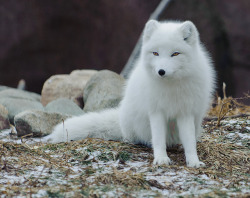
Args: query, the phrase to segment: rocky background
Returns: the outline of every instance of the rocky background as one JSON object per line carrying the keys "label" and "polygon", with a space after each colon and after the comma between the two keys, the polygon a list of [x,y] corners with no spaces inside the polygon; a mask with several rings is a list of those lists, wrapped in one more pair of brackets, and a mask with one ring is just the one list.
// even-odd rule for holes
{"label": "rocky background", "polygon": [[[42,0],[9,0],[0,2],[0,85],[15,87],[20,79],[25,79],[28,90],[40,94],[45,81],[53,75],[58,74],[67,74],[76,69],[108,69],[119,73],[128,59],[147,20],[160,1],[156,0],[145,1],[139,0],[128,1],[106,0],[88,1],[70,0]],[[250,89],[250,53],[249,49],[250,39],[250,0],[206,0],[202,1],[196,0],[172,0],[159,19],[192,20],[196,24],[200,32],[202,41],[211,53],[219,75],[217,87],[221,87],[223,80],[227,85],[228,94],[238,98]]]}
{"label": "rocky background", "polygon": [[19,137],[29,136],[34,137],[41,137],[51,133],[55,125],[70,117],[84,114],[85,112],[94,111],[99,111],[108,108],[117,107],[122,97],[122,92],[125,80],[119,75],[111,71],[103,70],[98,72],[94,70],[76,70],[67,75],[57,75],[53,76],[46,81],[43,87],[41,95],[35,93],[3,86],[0,86],[0,130],[13,128],[13,133],[17,133]]}

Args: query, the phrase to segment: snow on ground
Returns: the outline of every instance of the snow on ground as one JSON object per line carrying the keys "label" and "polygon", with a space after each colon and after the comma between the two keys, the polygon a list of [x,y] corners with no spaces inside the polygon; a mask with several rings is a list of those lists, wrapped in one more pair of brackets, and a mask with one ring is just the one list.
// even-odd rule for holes
{"label": "snow on ground", "polygon": [[[249,195],[250,193],[248,176],[241,166],[243,164],[249,162],[249,153],[246,148],[249,148],[250,133],[250,121],[246,118],[242,119],[225,120],[221,121],[221,127],[212,129],[210,133],[205,133],[198,146],[201,150],[200,155],[207,166],[206,168],[194,169],[186,167],[182,148],[173,149],[169,151],[170,158],[174,161],[174,165],[168,166],[152,166],[152,150],[144,147],[129,145],[122,143],[93,140],[54,145],[41,143],[41,139],[37,138],[24,139],[22,140],[14,135],[10,135],[11,130],[7,130],[0,132],[0,145],[3,149],[1,154],[0,165],[0,197],[9,197],[13,196],[22,197],[30,196],[35,197],[77,197],[86,196],[117,197],[121,196],[138,197],[158,197],[197,196],[201,197],[218,196],[235,196],[239,197]],[[239,164],[232,159],[232,167],[227,168],[223,161],[216,159],[212,164],[208,159],[212,159],[213,151],[216,147],[207,148],[205,145],[213,145],[222,146],[227,144],[233,147],[233,151],[238,155],[243,154],[247,157],[246,162]],[[205,132],[215,126],[215,123],[211,122],[204,125]],[[244,158],[239,155],[239,160],[244,160]],[[228,155],[222,151],[221,156]],[[205,153],[206,148],[210,156]],[[228,149],[228,147],[221,147]]]}

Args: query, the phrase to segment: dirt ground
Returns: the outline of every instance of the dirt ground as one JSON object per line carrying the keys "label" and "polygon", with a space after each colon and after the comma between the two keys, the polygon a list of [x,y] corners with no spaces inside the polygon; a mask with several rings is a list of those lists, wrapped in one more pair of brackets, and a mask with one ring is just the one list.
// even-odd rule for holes
{"label": "dirt ground", "polygon": [[124,143],[111,141],[105,141],[98,139],[88,139],[68,143],[52,144],[43,143],[38,139],[30,138],[21,140],[9,131],[2,132],[0,143],[0,191],[1,197],[98,197],[190,197],[194,196],[201,197],[246,197],[250,196],[249,179],[249,156],[250,122],[249,117],[241,117],[237,118],[229,118],[221,121],[219,126],[217,126],[217,120],[204,121],[204,132],[200,142],[198,142],[198,153],[201,160],[206,164],[206,168],[201,168],[195,169],[186,167],[183,149],[180,145],[168,149],[168,154],[174,163],[169,166],[152,166],[153,158],[152,149],[139,145],[132,145]]}

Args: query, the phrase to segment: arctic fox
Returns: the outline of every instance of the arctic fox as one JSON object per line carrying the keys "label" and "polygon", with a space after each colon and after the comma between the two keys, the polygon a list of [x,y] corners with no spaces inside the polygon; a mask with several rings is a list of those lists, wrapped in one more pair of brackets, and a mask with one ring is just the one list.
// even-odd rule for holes
{"label": "arctic fox", "polygon": [[201,132],[201,123],[204,116],[209,107],[214,89],[215,73],[209,56],[204,48],[200,43],[199,34],[194,24],[190,21],[180,22],[160,22],[151,20],[146,23],[143,34],[143,40],[141,53],[136,65],[129,78],[126,85],[123,99],[118,108],[110,109],[99,112],[91,112],[78,117],[71,118],[56,126],[53,132],[48,138],[53,143],[74,140],[79,140],[88,137],[102,138],[108,140],[112,140],[127,141],[131,143],[140,143],[152,146],[154,155],[154,164],[170,164],[171,161],[167,154],[166,150],[167,146],[181,143],[184,148],[187,166],[196,168],[206,165],[197,157],[196,140]]}

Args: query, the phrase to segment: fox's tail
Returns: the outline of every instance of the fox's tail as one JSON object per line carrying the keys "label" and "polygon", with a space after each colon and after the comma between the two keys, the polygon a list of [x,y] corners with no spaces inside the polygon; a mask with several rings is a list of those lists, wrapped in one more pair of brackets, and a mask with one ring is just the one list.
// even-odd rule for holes
{"label": "fox's tail", "polygon": [[100,138],[106,140],[118,140],[118,141],[122,140],[122,135],[119,124],[119,115],[118,117],[119,109],[109,109],[99,112],[91,112],[80,116],[67,119],[66,121],[57,125],[54,130],[49,136],[45,137],[47,141],[54,143],[61,142],[65,142],[73,140],[80,140],[88,137],[93,138]]}

